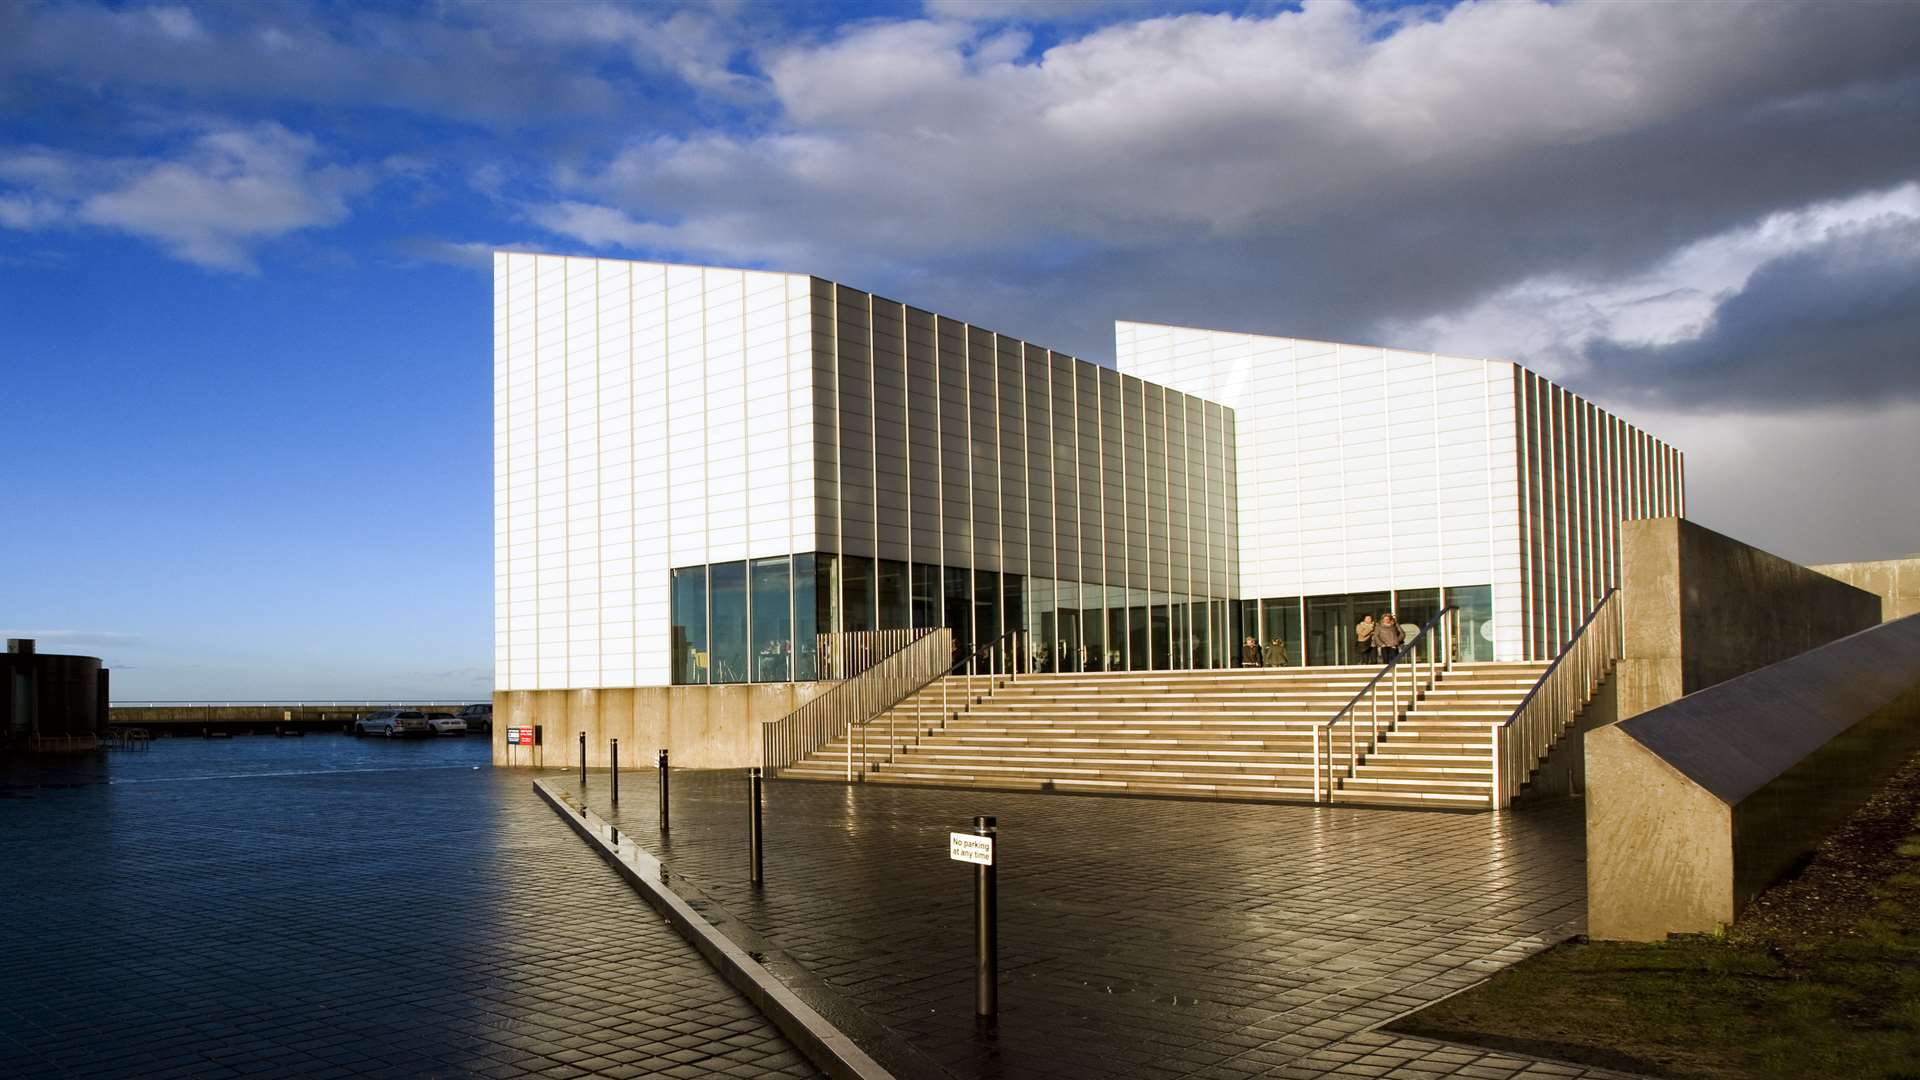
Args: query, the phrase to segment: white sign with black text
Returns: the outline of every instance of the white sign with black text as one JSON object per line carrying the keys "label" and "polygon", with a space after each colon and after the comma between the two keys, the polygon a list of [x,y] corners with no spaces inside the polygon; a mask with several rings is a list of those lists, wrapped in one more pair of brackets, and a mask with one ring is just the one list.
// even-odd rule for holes
{"label": "white sign with black text", "polygon": [[950,859],[988,866],[994,865],[994,838],[975,834],[954,832],[950,834]]}

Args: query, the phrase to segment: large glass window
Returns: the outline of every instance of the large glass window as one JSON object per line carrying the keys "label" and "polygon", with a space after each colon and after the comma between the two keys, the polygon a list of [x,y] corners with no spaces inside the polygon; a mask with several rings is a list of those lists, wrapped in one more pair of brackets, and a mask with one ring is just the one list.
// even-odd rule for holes
{"label": "large glass window", "polygon": [[1490,584],[1466,587],[1451,587],[1446,590],[1446,601],[1460,607],[1458,661],[1490,661],[1494,659],[1494,624]]}
{"label": "large glass window", "polygon": [[947,566],[945,570],[945,625],[952,630],[955,649],[955,659],[959,660],[972,646],[972,605],[971,584],[968,571],[963,567]]}
{"label": "large glass window", "polygon": [[845,556],[840,559],[842,583],[842,630],[848,632],[875,630],[875,597],[874,560],[863,556]]}
{"label": "large glass window", "polygon": [[[1302,637],[1300,597],[1271,598],[1262,602],[1262,616],[1264,627],[1261,642],[1266,651],[1263,657],[1281,661],[1286,666],[1298,666],[1304,664],[1306,655],[1302,645]],[[1273,647],[1276,642],[1280,647],[1277,655]]]}
{"label": "large glass window", "polygon": [[715,683],[736,683],[749,681],[747,612],[746,607],[746,563],[737,561],[710,566],[712,655],[711,681]]}
{"label": "large glass window", "polygon": [[793,650],[790,585],[790,559],[783,557],[753,560],[750,571],[750,609],[752,665],[752,682],[783,682],[791,679]]}
{"label": "large glass window", "polygon": [[1056,595],[1053,579],[1041,577],[1029,578],[1028,588],[1030,593],[1026,626],[1025,661],[1034,672],[1052,672],[1055,659],[1055,625]]}
{"label": "large glass window", "polygon": [[1084,639],[1074,659],[1080,664],[1080,670],[1093,671],[1107,670],[1107,653],[1104,629],[1104,611],[1099,605],[1101,586],[1089,584],[1081,591],[1082,603],[1088,605],[1081,608],[1078,628]]}
{"label": "large glass window", "polygon": [[1167,611],[1167,594],[1156,592],[1152,606],[1152,618],[1148,624],[1152,630],[1152,639],[1147,645],[1154,660],[1150,666],[1153,671],[1171,671],[1173,667],[1173,620]]}
{"label": "large glass window", "polygon": [[913,567],[912,625],[916,627],[933,628],[941,626],[941,600],[940,567],[917,562]]}
{"label": "large glass window", "polygon": [[1082,629],[1076,608],[1081,594],[1078,582],[1068,580],[1059,582],[1056,600],[1057,613],[1054,636],[1054,644],[1056,671],[1071,672],[1081,670],[1080,653],[1082,642]]}
{"label": "large glass window", "polygon": [[911,626],[911,594],[908,563],[883,559],[878,562],[878,629],[901,629]]}
{"label": "large glass window", "polygon": [[1307,597],[1306,604],[1307,663],[1314,666],[1338,665],[1353,662],[1353,621],[1349,617],[1353,607],[1346,595]]}
{"label": "large glass window", "polygon": [[793,564],[794,659],[793,678],[797,681],[815,681],[818,677],[818,633],[830,624],[830,614],[817,611],[820,595],[817,583],[817,563],[815,554],[794,555]]}
{"label": "large glass window", "polygon": [[671,597],[672,653],[671,682],[676,685],[708,683],[707,576],[705,566],[671,570]]}
{"label": "large glass window", "polygon": [[1393,604],[1393,612],[1404,630],[1406,643],[1410,645],[1417,636],[1419,628],[1438,612],[1440,605],[1440,590],[1436,589],[1395,590]]}
{"label": "large glass window", "polygon": [[1130,670],[1145,671],[1152,669],[1152,660],[1149,650],[1150,635],[1148,623],[1148,608],[1145,602],[1147,594],[1142,590],[1129,588],[1128,626],[1129,656]]}
{"label": "large glass window", "polygon": [[982,645],[993,643],[1001,634],[1000,621],[1001,613],[998,572],[975,569],[974,575],[975,610],[974,618],[976,639]]}

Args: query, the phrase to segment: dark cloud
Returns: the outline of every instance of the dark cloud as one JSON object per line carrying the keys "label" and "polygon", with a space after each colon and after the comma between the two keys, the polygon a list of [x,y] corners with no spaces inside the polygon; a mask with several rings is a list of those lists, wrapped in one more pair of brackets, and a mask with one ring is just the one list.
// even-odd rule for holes
{"label": "dark cloud", "polygon": [[1909,219],[1885,228],[1861,230],[1770,261],[1755,272],[1741,291],[1723,300],[1699,337],[1667,345],[1633,346],[1597,341],[1586,352],[1592,368],[1582,380],[1603,386],[1611,396],[1633,395],[1650,404],[1732,410],[1795,411],[1839,406],[1860,408],[1920,402],[1920,223]]}

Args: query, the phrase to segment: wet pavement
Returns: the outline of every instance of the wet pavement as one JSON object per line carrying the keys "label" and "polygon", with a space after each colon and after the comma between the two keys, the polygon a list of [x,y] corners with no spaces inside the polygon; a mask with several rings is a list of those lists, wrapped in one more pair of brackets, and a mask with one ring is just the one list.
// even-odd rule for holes
{"label": "wet pavement", "polygon": [[[610,807],[607,774],[590,774],[587,804],[663,861],[676,883],[758,939],[776,969],[789,961],[824,984],[804,991],[862,1012],[891,1044],[867,1046],[904,1076],[983,1078],[1499,1077],[1610,1077],[1618,1074],[1380,1033],[1375,1028],[1583,929],[1584,871],[1580,804],[1565,801],[1496,815],[768,782],[765,799],[765,886],[748,884],[744,772],[674,772],[670,834],[659,833],[653,770],[623,773],[621,807]],[[966,831],[974,814],[996,815],[1000,829],[1000,1024],[996,1038],[973,1032],[972,867],[948,859],[948,831]],[[558,792],[578,797],[578,773],[549,770],[539,775]]]}
{"label": "wet pavement", "polygon": [[96,765],[64,770],[8,771],[0,787],[0,1077],[340,1077],[815,1076],[793,1047],[615,874],[556,821],[522,773],[491,769],[484,739],[399,742],[313,735],[303,739],[159,740],[150,752],[109,754]]}

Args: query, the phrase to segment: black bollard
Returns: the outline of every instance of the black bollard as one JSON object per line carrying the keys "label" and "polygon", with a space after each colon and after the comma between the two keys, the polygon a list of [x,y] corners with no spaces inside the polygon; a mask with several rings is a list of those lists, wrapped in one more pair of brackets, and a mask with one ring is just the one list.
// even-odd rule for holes
{"label": "black bollard", "polygon": [[748,769],[749,804],[750,883],[756,886],[763,884],[762,839],[762,771],[756,767]]}
{"label": "black bollard", "polygon": [[618,739],[613,737],[610,741],[610,756],[609,761],[610,769],[611,803],[617,807],[618,803]]}
{"label": "black bollard", "polygon": [[991,1034],[997,1027],[997,888],[996,877],[998,854],[996,819],[990,816],[976,816],[974,820],[974,834],[987,838],[991,854],[986,864],[976,864],[975,888],[976,974],[976,1028]]}
{"label": "black bollard", "polygon": [[587,737],[583,731],[579,736],[579,761],[582,801],[586,801],[587,787],[587,766],[586,762],[587,752]]}
{"label": "black bollard", "polygon": [[669,831],[669,753],[665,748],[658,750],[659,796],[659,827],[662,832]]}

